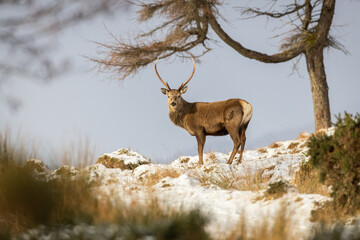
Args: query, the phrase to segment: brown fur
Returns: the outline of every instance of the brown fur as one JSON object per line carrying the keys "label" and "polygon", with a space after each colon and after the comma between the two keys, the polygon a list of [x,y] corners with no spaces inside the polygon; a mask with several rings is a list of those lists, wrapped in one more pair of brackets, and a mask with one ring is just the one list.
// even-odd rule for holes
{"label": "brown fur", "polygon": [[186,92],[187,88],[188,87],[184,86],[176,90],[177,89],[161,89],[163,93],[168,96],[169,116],[170,120],[176,125],[185,129],[192,135],[196,137],[198,144],[199,164],[203,164],[203,149],[207,135],[217,136],[221,136],[229,134],[235,144],[231,155],[227,164],[231,164],[241,144],[239,163],[241,162],[246,139],[245,132],[252,115],[252,106],[247,101],[240,99],[232,99],[216,102],[198,102],[190,103],[184,100],[181,95]]}

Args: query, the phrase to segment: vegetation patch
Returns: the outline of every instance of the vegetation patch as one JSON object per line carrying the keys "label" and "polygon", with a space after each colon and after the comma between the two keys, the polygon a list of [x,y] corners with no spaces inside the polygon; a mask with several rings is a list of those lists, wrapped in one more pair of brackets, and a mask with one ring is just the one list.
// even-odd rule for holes
{"label": "vegetation patch", "polygon": [[34,173],[21,165],[14,164],[5,168],[7,170],[0,173],[0,219],[5,219],[5,221],[0,221],[0,228],[7,229],[8,232],[15,234],[29,228],[35,227],[39,225],[45,225],[61,223],[76,223],[78,220],[86,222],[90,221],[93,217],[93,212],[96,208],[96,198],[91,196],[90,187],[85,179],[79,178],[75,180],[71,180],[65,177],[49,181],[36,177]]}
{"label": "vegetation patch", "polygon": [[293,142],[289,144],[288,149],[294,149],[298,147],[299,143],[300,142]]}
{"label": "vegetation patch", "polygon": [[309,149],[308,153],[310,157],[310,164],[319,170],[320,181],[328,186],[331,186],[331,191],[330,195],[333,199],[332,203],[334,208],[340,215],[347,214],[352,215],[360,212],[360,115],[358,114],[354,117],[350,114],[346,113],[343,119],[340,115],[338,116],[334,134],[330,136],[325,134],[311,137],[308,145]]}
{"label": "vegetation patch", "polygon": [[269,144],[269,148],[279,148],[283,145],[281,143],[275,142],[273,143],[270,145]]}
{"label": "vegetation patch", "polygon": [[275,212],[275,217],[265,216],[260,221],[256,222],[250,221],[246,219],[246,216],[242,215],[236,227],[229,235],[226,239],[229,240],[280,240],[297,239],[301,239],[300,234],[293,231],[294,227],[294,223],[292,220],[292,211],[284,204]]}
{"label": "vegetation patch", "polygon": [[163,179],[167,177],[174,178],[178,178],[181,174],[182,173],[172,168],[159,168],[161,169],[157,169],[157,170],[155,173],[147,174],[141,179],[141,184],[147,186],[152,186],[158,183]]}
{"label": "vegetation patch", "polygon": [[346,226],[346,225],[342,223],[338,223],[331,226],[330,226],[323,223],[313,229],[313,234],[310,239],[313,240],[331,240],[340,239],[355,240],[359,240],[360,238],[360,228],[358,227],[350,228]]}
{"label": "vegetation patch", "polygon": [[207,158],[213,162],[216,162],[216,156],[214,152],[211,152],[207,154]]}
{"label": "vegetation patch", "polygon": [[104,155],[100,157],[99,157],[96,163],[101,164],[108,168],[119,168],[123,170],[132,170],[142,164],[140,163],[124,163],[126,162],[122,159],[117,158],[108,156],[109,155]]}
{"label": "vegetation patch", "polygon": [[303,162],[300,166],[299,170],[295,173],[295,184],[297,188],[300,193],[311,194],[319,194],[325,196],[329,196],[328,187],[320,182],[320,177],[319,170],[311,165],[309,161],[305,162]]}
{"label": "vegetation patch", "polygon": [[269,151],[265,148],[261,148],[257,150],[258,152],[263,153],[263,154],[268,152]]}
{"label": "vegetation patch", "polygon": [[218,171],[209,175],[210,177],[209,179],[210,183],[215,185],[221,188],[222,189],[237,189],[237,184],[236,184],[239,179],[232,173],[234,172]]}
{"label": "vegetation patch", "polygon": [[306,132],[302,132],[302,134],[301,132],[297,138],[297,140],[307,140],[311,135],[310,134]]}
{"label": "vegetation patch", "polygon": [[[143,239],[147,238],[162,239],[211,239],[205,231],[207,220],[198,210],[184,211],[180,209],[172,209],[150,196],[145,203],[141,204],[134,201],[126,205],[120,200],[104,198],[99,201],[98,192],[94,192],[88,180],[88,176],[78,175],[74,177],[62,172],[65,168],[60,171],[60,177],[48,181],[44,178],[38,178],[33,169],[23,164],[27,154],[21,155],[17,148],[4,143],[0,134],[0,239],[10,240],[41,239],[55,240],[60,239],[86,239],[90,240],[105,239]],[[159,175],[178,176],[178,174],[171,171],[165,171]]]}
{"label": "vegetation patch", "polygon": [[287,193],[287,183],[281,180],[280,181],[274,182],[269,184],[268,188],[265,192],[264,194],[267,199],[277,199],[281,197],[285,194]]}
{"label": "vegetation patch", "polygon": [[200,170],[194,170],[189,172],[189,176],[197,180],[204,186],[216,185],[222,189],[230,190],[251,191],[256,191],[260,190],[264,188],[264,180],[262,175],[265,170],[263,169],[259,169],[255,171],[249,170],[251,169],[245,171],[245,175],[241,175],[234,169],[227,170],[219,168],[211,172]]}
{"label": "vegetation patch", "polygon": [[266,182],[270,180],[273,175],[273,170],[275,169],[275,165],[271,166],[266,168],[263,168],[265,169],[257,174],[261,177],[261,182]]}
{"label": "vegetation patch", "polygon": [[293,214],[293,210],[288,207],[284,202],[279,209],[275,212],[275,217],[265,216],[259,221],[255,222],[252,220],[247,219],[245,213],[243,213],[233,231],[232,230],[226,238],[228,240],[283,240],[296,239],[319,240],[340,240],[338,239],[356,240],[360,239],[360,227],[349,227],[342,223],[338,223],[329,225],[323,222],[313,226],[310,236],[305,236],[303,232],[299,231],[299,232],[293,231],[298,223],[292,220]]}
{"label": "vegetation patch", "polygon": [[184,158],[182,158],[180,159],[180,163],[188,163],[190,160],[190,158],[188,157]]}

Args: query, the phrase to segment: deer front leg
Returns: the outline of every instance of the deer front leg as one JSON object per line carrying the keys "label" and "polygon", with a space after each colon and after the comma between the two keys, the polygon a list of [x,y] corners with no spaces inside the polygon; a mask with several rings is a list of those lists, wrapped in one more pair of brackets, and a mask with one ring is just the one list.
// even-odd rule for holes
{"label": "deer front leg", "polygon": [[201,165],[203,165],[203,150],[205,143],[206,137],[204,133],[202,132],[200,132],[196,134],[196,138],[198,143],[198,152],[199,160],[198,164]]}

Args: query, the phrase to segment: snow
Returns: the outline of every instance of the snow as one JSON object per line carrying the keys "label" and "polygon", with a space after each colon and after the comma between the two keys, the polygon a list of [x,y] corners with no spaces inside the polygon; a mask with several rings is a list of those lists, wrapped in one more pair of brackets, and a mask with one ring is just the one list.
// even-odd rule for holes
{"label": "snow", "polygon": [[[210,220],[206,228],[214,239],[223,238],[236,227],[242,217],[255,226],[265,218],[274,219],[284,205],[291,214],[291,221],[295,222],[293,232],[298,232],[305,236],[309,234],[313,224],[310,220],[311,211],[330,198],[315,194],[302,194],[297,191],[294,181],[294,177],[301,163],[308,160],[306,153],[307,149],[306,142],[309,134],[304,134],[299,139],[280,142],[275,143],[271,146],[255,150],[245,150],[242,163],[237,164],[238,155],[232,165],[225,164],[231,153],[212,152],[204,154],[204,165],[198,166],[198,156],[183,156],[177,159],[170,164],[152,164],[149,159],[129,149],[120,149],[112,153],[104,154],[112,158],[118,158],[126,164],[130,163],[137,166],[135,169],[108,168],[99,163],[87,167],[78,171],[74,169],[68,169],[75,174],[85,172],[89,175],[89,182],[96,181],[100,184],[95,185],[95,191],[101,193],[99,197],[105,197],[119,199],[126,204],[134,200],[146,203],[152,196],[173,209],[185,210],[200,209]],[[278,199],[269,199],[263,196],[268,184],[279,181],[287,182],[288,192]],[[48,173],[53,176],[57,170]],[[223,181],[224,186],[215,183]]]}
{"label": "snow", "polygon": [[106,155],[112,158],[118,159],[119,161],[123,161],[125,165],[134,164],[139,164],[137,165],[145,164],[149,164],[151,161],[149,159],[142,155],[130,149],[124,148],[122,148],[118,150],[111,153],[107,153],[103,154]]}

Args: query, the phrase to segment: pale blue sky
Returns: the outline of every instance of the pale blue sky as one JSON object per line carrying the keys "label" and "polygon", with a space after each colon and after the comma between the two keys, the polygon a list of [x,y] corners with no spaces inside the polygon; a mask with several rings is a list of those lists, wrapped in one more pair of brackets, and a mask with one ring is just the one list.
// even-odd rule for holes
{"label": "pale blue sky", "polygon": [[[172,124],[168,117],[167,98],[160,91],[162,85],[155,74],[152,65],[124,81],[108,80],[107,75],[91,69],[95,64],[81,56],[97,56],[98,47],[90,41],[96,41],[108,43],[112,41],[103,24],[117,36],[127,37],[135,29],[140,30],[131,12],[111,19],[100,17],[69,30],[57,37],[59,44],[54,57],[66,56],[74,61],[73,71],[48,84],[38,83],[22,79],[16,79],[3,86],[3,91],[21,99],[23,103],[19,111],[13,112],[9,109],[4,101],[0,101],[0,126],[3,130],[7,125],[13,134],[19,131],[28,138],[35,139],[45,158],[55,152],[85,136],[96,146],[96,154],[114,151],[122,147],[129,147],[149,157],[155,162],[169,162],[181,155],[197,155],[196,139],[180,128]],[[253,149],[277,141],[295,137],[302,131],[314,131],[312,100],[308,75],[303,58],[299,65],[299,73],[292,74],[292,62],[277,64],[266,64],[245,58],[224,44],[213,34],[214,39],[219,40],[213,51],[201,58],[201,64],[197,64],[195,74],[184,97],[188,101],[216,101],[231,98],[241,98],[250,102],[254,108],[254,113],[248,129],[246,149]],[[346,56],[341,51],[332,50],[325,53],[325,63],[329,87],[329,92],[332,116],[345,110],[351,113],[360,112],[360,60],[360,14],[360,3],[353,1],[338,1],[334,23],[333,32],[351,54]],[[269,53],[275,52],[278,45],[278,39],[270,39],[274,25],[264,19],[258,19],[241,22],[233,9],[223,8],[223,14],[231,20],[222,25],[234,39],[240,39],[245,46]],[[192,62],[173,58],[169,61],[159,61],[158,68],[161,76],[175,88],[188,78],[192,70]],[[230,152],[233,146],[229,136],[222,137],[208,137],[204,151]]]}

